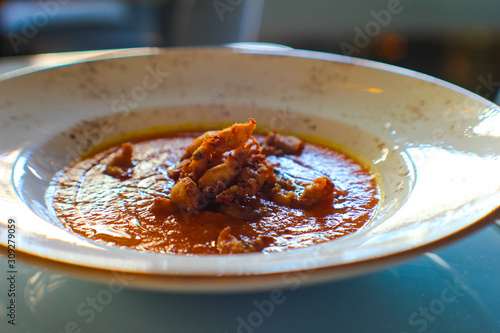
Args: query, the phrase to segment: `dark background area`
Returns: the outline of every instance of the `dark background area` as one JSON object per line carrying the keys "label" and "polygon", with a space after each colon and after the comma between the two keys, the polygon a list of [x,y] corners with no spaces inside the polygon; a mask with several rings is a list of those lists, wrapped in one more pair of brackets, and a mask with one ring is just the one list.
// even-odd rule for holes
{"label": "dark background area", "polygon": [[56,52],[155,46],[161,47],[223,44],[234,42],[263,42],[276,43],[298,48],[343,54],[384,62],[426,73],[456,84],[490,99],[494,98],[500,85],[500,2],[488,0],[471,1],[459,0],[360,0],[356,1],[342,0],[151,0],[147,1],[93,0],[63,0],[0,1],[0,57]]}

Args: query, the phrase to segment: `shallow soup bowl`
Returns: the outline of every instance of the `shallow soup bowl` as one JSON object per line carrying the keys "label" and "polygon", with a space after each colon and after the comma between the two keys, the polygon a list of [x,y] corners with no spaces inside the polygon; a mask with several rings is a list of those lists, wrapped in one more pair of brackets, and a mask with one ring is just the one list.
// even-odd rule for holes
{"label": "shallow soup bowl", "polygon": [[[3,77],[0,86],[0,241],[3,247],[9,247],[9,235],[15,227],[16,250],[20,258],[34,264],[52,267],[96,280],[115,271],[130,274],[131,286],[160,290],[195,291],[227,291],[260,290],[277,287],[298,278],[306,284],[343,278],[385,267],[463,237],[495,220],[500,202],[500,129],[499,107],[480,97],[453,85],[422,74],[392,66],[344,56],[290,49],[220,48],[143,49],[112,52],[103,57],[52,68]],[[361,230],[336,240],[300,249],[271,253],[188,256],[145,252],[104,245],[74,234],[55,217],[47,190],[56,172],[89,149],[132,133],[157,132],[201,124],[214,126],[245,121],[253,117],[262,129],[272,128],[322,140],[353,157],[370,170],[378,182],[380,201],[376,214]]]}

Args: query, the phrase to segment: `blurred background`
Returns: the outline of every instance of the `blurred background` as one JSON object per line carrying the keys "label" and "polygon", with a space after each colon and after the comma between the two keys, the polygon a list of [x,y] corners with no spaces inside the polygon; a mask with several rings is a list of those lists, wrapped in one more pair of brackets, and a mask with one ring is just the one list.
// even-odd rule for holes
{"label": "blurred background", "polygon": [[56,52],[153,46],[167,47],[172,46],[212,45],[236,42],[266,42],[284,44],[290,47],[344,54],[389,63],[426,73],[456,84],[490,99],[494,98],[500,85],[500,2],[489,0],[468,1],[464,0],[275,0],[56,0],[11,1],[0,0],[0,57]]}

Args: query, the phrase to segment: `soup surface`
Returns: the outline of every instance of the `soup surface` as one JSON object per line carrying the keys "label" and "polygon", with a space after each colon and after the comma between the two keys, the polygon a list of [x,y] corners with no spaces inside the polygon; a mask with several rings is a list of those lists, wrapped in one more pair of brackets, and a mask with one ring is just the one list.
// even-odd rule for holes
{"label": "soup surface", "polygon": [[73,232],[103,243],[140,250],[174,254],[225,254],[260,251],[271,252],[304,247],[332,240],[354,232],[363,227],[376,212],[379,196],[377,186],[373,176],[355,160],[331,148],[301,141],[294,137],[271,133],[267,135],[253,135],[255,121],[244,124],[236,124],[226,130],[207,132],[181,132],[130,141],[96,153],[89,157],[72,163],[58,174],[52,187],[52,203],[57,217]]}

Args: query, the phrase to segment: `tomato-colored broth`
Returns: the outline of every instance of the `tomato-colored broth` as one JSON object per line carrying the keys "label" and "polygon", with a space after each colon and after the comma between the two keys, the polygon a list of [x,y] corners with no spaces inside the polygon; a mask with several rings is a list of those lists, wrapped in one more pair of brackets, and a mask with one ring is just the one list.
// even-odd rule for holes
{"label": "tomato-colored broth", "polygon": [[[333,149],[306,142],[300,155],[269,156],[268,160],[275,168],[293,178],[311,180],[323,175],[331,178],[336,188],[346,190],[344,195],[324,200],[311,207],[295,208],[279,205],[263,198],[256,198],[251,204],[257,207],[265,207],[267,213],[258,220],[249,222],[233,218],[216,211],[204,211],[199,214],[188,214],[180,209],[163,215],[153,214],[151,207],[155,198],[167,198],[175,182],[169,178],[167,170],[179,161],[186,148],[200,133],[183,132],[132,142],[134,165],[130,178],[120,179],[104,173],[106,166],[119,146],[112,147],[71,165],[59,173],[53,186],[53,206],[57,215],[67,228],[76,233],[99,242],[140,250],[174,254],[219,254],[216,245],[217,239],[222,230],[229,226],[233,236],[242,241],[248,241],[264,236],[269,242],[262,252],[272,252],[304,247],[336,239],[359,230],[372,218],[376,211],[379,200],[377,185],[371,173],[353,159]],[[253,136],[262,139],[258,134]]]}

